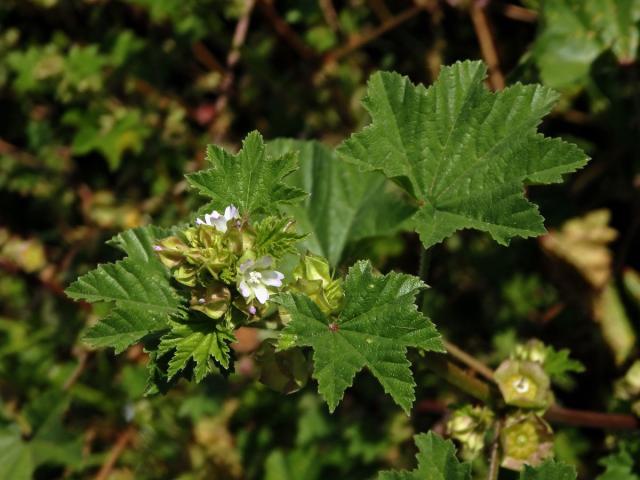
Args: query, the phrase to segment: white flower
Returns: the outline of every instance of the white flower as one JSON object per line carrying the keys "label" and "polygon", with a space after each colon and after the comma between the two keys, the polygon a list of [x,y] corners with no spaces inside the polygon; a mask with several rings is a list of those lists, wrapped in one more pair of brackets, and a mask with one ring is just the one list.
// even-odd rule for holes
{"label": "white flower", "polygon": [[234,205],[230,205],[225,208],[224,214],[220,214],[218,211],[214,210],[209,214],[205,214],[204,221],[198,217],[196,220],[196,225],[207,225],[212,226],[223,233],[227,231],[227,222],[233,219],[239,219],[240,217],[238,209]]}
{"label": "white flower", "polygon": [[281,287],[284,276],[282,273],[274,270],[267,270],[273,263],[272,257],[265,256],[255,260],[250,259],[245,261],[239,266],[238,285],[238,289],[247,302],[255,298],[263,305],[268,299],[270,295],[269,287]]}

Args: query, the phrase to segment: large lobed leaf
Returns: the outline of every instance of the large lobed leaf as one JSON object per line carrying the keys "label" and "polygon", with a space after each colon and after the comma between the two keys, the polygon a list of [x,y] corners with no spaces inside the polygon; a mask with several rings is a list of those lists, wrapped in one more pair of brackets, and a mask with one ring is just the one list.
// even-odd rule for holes
{"label": "large lobed leaf", "polygon": [[440,337],[434,325],[418,311],[414,303],[416,295],[426,285],[417,278],[406,274],[392,273],[382,276],[376,276],[369,262],[361,261],[352,266],[344,282],[345,297],[344,307],[337,318],[326,316],[309,297],[291,293],[282,294],[277,300],[291,315],[291,320],[284,330],[284,338],[290,339],[294,345],[313,347],[314,375],[319,385],[319,391],[333,412],[342,398],[345,390],[351,385],[357,372],[366,367],[380,382],[384,388],[403,409],[408,412],[415,398],[414,391],[415,385],[410,368],[410,363],[406,357],[407,347],[414,347],[426,350],[444,351]]}
{"label": "large lobed leaf", "polygon": [[640,0],[554,0],[542,2],[542,27],[532,51],[544,83],[554,88],[564,89],[569,87],[584,86],[588,78],[592,63],[606,50],[611,49],[620,63],[632,63],[636,58],[640,36],[637,23],[640,18]]}
{"label": "large lobed leaf", "polygon": [[316,141],[302,141],[290,139],[278,139],[267,143],[267,151],[275,156],[285,155],[293,151],[299,151],[300,168],[286,178],[288,184],[310,193],[302,203],[286,206],[287,212],[296,219],[298,229],[309,234],[302,244],[311,251],[328,259],[332,266],[337,266],[348,243],[371,237],[392,234],[400,230],[415,210],[404,201],[393,186],[380,173],[374,172],[363,173],[353,166],[339,160],[331,149]]}
{"label": "large lobed leaf", "polygon": [[242,149],[234,156],[220,147],[213,145],[207,146],[207,159],[211,168],[190,174],[186,176],[189,183],[203,194],[213,199],[212,206],[220,210],[232,204],[239,208],[242,214],[247,215],[258,211],[268,213],[281,204],[289,204],[301,200],[306,195],[304,191],[285,184],[283,179],[297,169],[297,157],[294,151],[277,157],[267,156],[262,136],[255,130],[247,136],[243,142]]}
{"label": "large lobed leaf", "polygon": [[16,425],[0,426],[0,479],[30,480],[34,477],[34,473],[39,466],[46,464],[54,465],[79,466],[82,460],[82,441],[63,428],[62,417],[69,405],[69,398],[65,395],[55,391],[48,391],[38,397],[24,409],[23,423],[27,423],[31,428],[31,434],[27,439]]}
{"label": "large lobed leaf", "polygon": [[182,315],[181,300],[170,284],[167,272],[151,249],[154,239],[163,234],[161,230],[153,227],[142,227],[121,233],[109,242],[126,252],[129,257],[112,264],[104,264],[82,276],[67,288],[66,293],[70,298],[92,302],[107,302],[115,306],[108,316],[102,319],[85,333],[84,340],[94,347],[114,347],[118,353],[150,333],[168,328],[168,319]]}
{"label": "large lobed leaf", "polygon": [[379,72],[370,78],[364,103],[372,118],[371,125],[347,139],[337,150],[344,159],[366,170],[378,170],[399,183],[423,205],[414,217],[415,228],[426,248],[441,241],[459,229],[470,228],[486,231],[499,243],[506,245],[513,236],[528,237],[544,233],[543,219],[535,206],[527,201],[523,194],[523,185],[527,183],[551,183],[561,181],[564,173],[571,172],[584,165],[588,159],[578,147],[557,139],[547,139],[535,131],[542,117],[549,112],[557,97],[553,91],[542,86],[517,84],[498,93],[490,93],[483,84],[487,67],[481,62],[466,61],[443,68],[438,80],[429,88],[413,85],[407,78],[395,73]]}

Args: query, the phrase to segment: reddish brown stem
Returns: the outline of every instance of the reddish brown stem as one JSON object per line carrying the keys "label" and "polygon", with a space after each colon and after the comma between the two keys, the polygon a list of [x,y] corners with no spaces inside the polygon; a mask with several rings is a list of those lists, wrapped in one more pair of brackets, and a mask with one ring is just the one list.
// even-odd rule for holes
{"label": "reddish brown stem", "polygon": [[341,58],[360,48],[370,42],[387,32],[397,27],[415,16],[424,9],[419,6],[414,6],[395,16],[388,18],[384,23],[377,27],[368,31],[351,36],[345,45],[337,48],[332,51],[327,53],[324,57],[323,62],[326,65],[334,63]]}
{"label": "reddish brown stem", "polygon": [[505,80],[500,68],[497,51],[487,16],[483,7],[474,1],[470,9],[470,14],[476,34],[481,50],[482,56],[488,66],[489,72],[489,82],[493,90],[502,90],[505,86]]}
{"label": "reddish brown stem", "polygon": [[115,466],[119,458],[122,454],[130,441],[134,438],[135,431],[133,427],[129,427],[119,435],[114,445],[109,453],[105,462],[96,476],[94,480],[106,480]]}
{"label": "reddish brown stem", "polygon": [[518,21],[529,23],[533,23],[537,21],[538,15],[536,11],[532,10],[516,5],[511,4],[503,5],[502,12],[507,18]]}
{"label": "reddish brown stem", "polygon": [[316,54],[280,16],[274,7],[271,0],[258,0],[262,12],[271,24],[276,33],[288,43],[290,47],[298,53],[304,60],[312,60],[316,58]]}
{"label": "reddish brown stem", "polygon": [[551,422],[574,426],[578,427],[593,428],[608,430],[640,430],[640,420],[632,415],[621,414],[569,409],[556,405],[552,405],[546,413],[545,418]]}
{"label": "reddish brown stem", "polygon": [[[214,106],[214,110],[216,114],[215,119],[219,119],[220,113],[226,108],[235,77],[235,68],[240,58],[240,51],[245,42],[250,21],[251,14],[255,5],[255,0],[246,0],[244,12],[238,21],[233,36],[231,48],[228,54],[226,62],[226,71],[221,83],[220,90],[220,94],[217,99]],[[214,140],[218,142],[223,138],[226,133],[226,128],[216,128],[218,122],[214,122],[210,128],[215,132]]]}

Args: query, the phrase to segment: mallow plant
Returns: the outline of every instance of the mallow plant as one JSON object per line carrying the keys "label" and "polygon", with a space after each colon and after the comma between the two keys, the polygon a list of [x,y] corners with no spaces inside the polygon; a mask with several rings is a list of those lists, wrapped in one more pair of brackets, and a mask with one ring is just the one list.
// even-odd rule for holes
{"label": "mallow plant", "polygon": [[207,150],[208,169],[186,175],[189,185],[206,199],[202,207],[182,223],[168,228],[148,226],[122,232],[108,242],[126,255],[118,262],[100,265],[68,286],[67,295],[79,301],[109,303],[111,311],[86,331],[83,341],[96,348],[112,347],[118,353],[139,342],[149,356],[147,394],[164,393],[181,378],[198,382],[207,376],[233,373],[235,332],[246,325],[265,332],[254,359],[268,372],[260,379],[287,394],[304,387],[309,374],[332,413],[359,372],[366,368],[401,409],[409,415],[416,396],[410,357],[472,397],[474,402],[452,408],[445,433],[460,446],[431,432],[416,435],[417,465],[413,471],[380,472],[380,479],[471,479],[470,459],[486,453],[489,478],[498,478],[500,467],[518,471],[521,479],[567,480],[577,478],[573,467],[553,461],[553,430],[543,415],[553,404],[553,386],[582,368],[565,351],[558,351],[535,340],[519,346],[494,372],[480,367],[481,379],[456,366],[460,350],[442,338],[435,324],[422,311],[421,292],[427,287],[423,278],[397,271],[382,274],[367,259],[340,269],[346,246],[362,239],[402,231],[416,231],[422,244],[421,275],[425,276],[432,247],[462,229],[481,230],[506,247],[513,237],[535,237],[545,232],[543,216],[525,196],[526,185],[556,183],[589,160],[576,145],[544,136],[536,129],[558,97],[544,86],[516,84],[496,94],[485,87],[486,67],[482,62],[466,61],[443,68],[437,81],[427,89],[394,72],[372,74],[364,101],[372,122],[333,150],[317,142],[280,139],[265,143],[258,132],[249,133],[237,155],[211,144]]}

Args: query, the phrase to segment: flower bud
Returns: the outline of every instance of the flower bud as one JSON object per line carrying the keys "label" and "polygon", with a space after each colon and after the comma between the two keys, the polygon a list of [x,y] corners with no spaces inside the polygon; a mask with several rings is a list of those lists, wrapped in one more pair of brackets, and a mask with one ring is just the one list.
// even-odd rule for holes
{"label": "flower bud", "polygon": [[471,460],[481,452],[485,445],[485,434],[490,428],[493,422],[494,416],[492,411],[485,407],[466,405],[461,408],[456,409],[450,417],[446,425],[448,434],[462,445],[461,455],[467,460]]}
{"label": "flower bud", "polygon": [[521,470],[524,465],[537,466],[553,455],[553,432],[550,426],[539,415],[532,413],[525,414],[519,413],[507,417],[500,434],[503,457],[502,466],[513,470]]}
{"label": "flower bud", "polygon": [[190,302],[190,307],[192,310],[199,311],[214,319],[219,319],[227,312],[230,304],[231,296],[230,290],[220,283],[216,283],[206,288],[200,288],[192,290],[192,294]]}
{"label": "flower bud", "polygon": [[279,392],[287,394],[293,393],[299,390],[305,386],[309,378],[310,366],[305,356],[300,348],[294,348],[284,351],[276,351],[275,340],[265,340],[256,353],[255,359],[260,369],[259,381],[270,388]]}
{"label": "flower bud", "polygon": [[505,360],[494,373],[494,377],[506,403],[510,405],[526,408],[547,408],[552,398],[549,378],[539,363],[529,361]]}
{"label": "flower bud", "polygon": [[171,236],[161,240],[154,248],[162,263],[168,268],[173,269],[182,263],[185,259],[185,254],[189,247],[177,236]]}
{"label": "flower bud", "polygon": [[624,377],[616,381],[614,388],[614,393],[617,398],[626,401],[631,401],[631,410],[635,415],[640,416],[640,360],[636,360],[628,370]]}
{"label": "flower bud", "polygon": [[543,365],[546,359],[547,353],[547,348],[543,342],[537,339],[531,339],[525,344],[516,345],[514,357],[519,360],[534,362]]}
{"label": "flower bud", "polygon": [[311,254],[307,254],[302,258],[300,263],[293,272],[294,283],[289,287],[293,290],[299,291],[310,297],[320,308],[324,313],[328,314],[339,309],[344,295],[341,279],[332,280],[330,272],[330,267],[328,261],[322,257]]}

